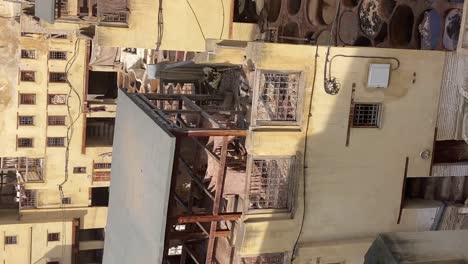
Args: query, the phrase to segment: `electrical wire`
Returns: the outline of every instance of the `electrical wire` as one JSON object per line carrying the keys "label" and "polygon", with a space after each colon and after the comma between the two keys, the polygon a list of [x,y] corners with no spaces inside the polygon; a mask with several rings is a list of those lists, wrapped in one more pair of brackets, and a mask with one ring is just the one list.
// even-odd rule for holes
{"label": "electrical wire", "polygon": [[326,93],[331,95],[335,95],[339,92],[340,88],[339,84],[336,80],[336,78],[327,78],[327,66],[329,62],[330,49],[331,49],[332,42],[332,38],[335,30],[338,17],[341,6],[341,1],[337,0],[336,10],[330,33],[328,43],[326,55],[324,69],[324,88]]}
{"label": "electrical wire", "polygon": [[[186,0],[186,1],[192,12],[195,18],[198,25],[200,31],[202,35],[204,40],[206,40],[206,37],[204,33],[201,25],[197,15],[196,14],[190,2],[188,1],[190,0]],[[223,9],[224,11],[224,8]],[[224,19],[223,20],[224,22]]]}
{"label": "electrical wire", "polygon": [[164,31],[164,27],[163,8],[163,0],[159,0],[158,17],[158,36],[156,46],[156,52],[159,52],[162,42],[163,38]]}
{"label": "electrical wire", "polygon": [[224,0],[220,0],[222,9],[222,24],[221,31],[219,39],[223,39],[222,38],[224,32],[225,20],[225,15]]}
{"label": "electrical wire", "polygon": [[[307,146],[308,138],[306,134],[304,143],[303,164],[303,180],[302,185],[303,209],[300,227],[297,237],[295,241],[291,258],[291,264],[295,258],[299,240],[302,234],[305,221],[306,209],[306,174],[305,169],[307,169],[306,163],[307,159]],[[316,44],[314,63],[314,73],[312,85],[311,94],[309,98],[309,107],[307,121],[305,130],[307,134],[308,129],[309,130],[312,107],[312,101],[315,88],[315,84],[316,80],[317,72],[318,53],[318,44]]]}

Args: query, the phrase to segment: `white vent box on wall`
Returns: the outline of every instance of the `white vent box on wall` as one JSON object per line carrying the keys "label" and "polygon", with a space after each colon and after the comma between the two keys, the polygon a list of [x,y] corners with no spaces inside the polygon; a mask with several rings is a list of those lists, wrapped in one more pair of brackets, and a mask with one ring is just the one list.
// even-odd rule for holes
{"label": "white vent box on wall", "polygon": [[390,73],[391,65],[389,64],[370,64],[369,68],[368,83],[368,87],[371,88],[387,88],[389,84]]}

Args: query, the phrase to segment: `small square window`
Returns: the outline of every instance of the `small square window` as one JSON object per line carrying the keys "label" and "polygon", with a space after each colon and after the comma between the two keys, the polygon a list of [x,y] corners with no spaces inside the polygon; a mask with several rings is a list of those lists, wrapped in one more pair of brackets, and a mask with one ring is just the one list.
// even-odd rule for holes
{"label": "small square window", "polygon": [[24,82],[35,82],[35,72],[33,71],[21,71],[20,74],[20,80]]}
{"label": "small square window", "polygon": [[33,147],[33,139],[31,138],[18,138],[17,143],[18,148],[29,148]]}
{"label": "small square window", "polygon": [[49,82],[54,83],[63,83],[67,82],[67,74],[63,72],[50,72],[49,75]]}
{"label": "small square window", "polygon": [[73,173],[78,174],[86,173],[86,167],[74,167],[73,169]]}
{"label": "small square window", "polygon": [[65,105],[67,102],[67,95],[65,94],[49,94],[48,97],[48,104],[51,105]]}
{"label": "small square window", "polygon": [[51,126],[64,126],[65,124],[65,116],[48,116],[48,125]]}
{"label": "small square window", "polygon": [[64,147],[65,145],[65,138],[63,137],[48,137],[47,140],[47,146],[50,147]]}
{"label": "small square window", "polygon": [[378,103],[377,104],[371,103],[357,103],[353,105],[353,127],[364,128],[380,128],[381,119],[382,105]]}
{"label": "small square window", "polygon": [[5,243],[6,245],[10,245],[17,244],[17,236],[5,236]]}
{"label": "small square window", "polygon": [[20,101],[19,103],[23,105],[32,105],[36,104],[36,95],[34,94],[20,94]]}
{"label": "small square window", "polygon": [[18,119],[18,125],[21,126],[30,126],[34,125],[34,116],[19,116]]}
{"label": "small square window", "polygon": [[67,205],[71,204],[71,197],[63,197],[62,200],[62,204]]}
{"label": "small square window", "polygon": [[60,241],[60,233],[48,233],[47,235],[47,239],[49,242]]}
{"label": "small square window", "polygon": [[24,59],[36,59],[36,50],[22,49],[21,52],[21,58]]}
{"label": "small square window", "polygon": [[67,53],[62,51],[50,51],[49,54],[49,59],[54,60],[66,60],[67,58]]}

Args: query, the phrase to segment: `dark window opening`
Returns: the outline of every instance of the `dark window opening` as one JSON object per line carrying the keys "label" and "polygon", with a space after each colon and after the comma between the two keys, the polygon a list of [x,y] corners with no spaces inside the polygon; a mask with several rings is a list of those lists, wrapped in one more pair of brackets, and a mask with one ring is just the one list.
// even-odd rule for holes
{"label": "dark window opening", "polygon": [[18,138],[17,143],[18,148],[29,148],[33,147],[33,139],[31,138]]}
{"label": "dark window opening", "polygon": [[63,72],[50,72],[49,75],[49,82],[54,83],[63,83],[67,82],[67,74]]}
{"label": "dark window opening", "polygon": [[249,23],[257,23],[260,17],[257,13],[256,3],[257,2],[253,1],[235,0],[234,15],[234,19],[233,17],[234,22]]}
{"label": "dark window opening", "polygon": [[102,263],[103,257],[103,249],[97,249],[93,250],[83,250],[79,251],[78,255],[79,261],[78,259],[78,263]]}
{"label": "dark window opening", "polygon": [[115,118],[88,118],[86,124],[86,146],[89,147],[108,146],[112,146],[113,142],[115,122]]}
{"label": "dark window opening", "polygon": [[20,77],[21,81],[26,82],[34,82],[35,80],[35,72],[33,71],[21,71],[20,73]]}
{"label": "dark window opening", "polygon": [[117,83],[117,72],[102,72],[90,71],[89,74],[88,98],[88,101],[93,100],[99,101],[100,100],[102,101],[108,99],[113,99],[117,98],[117,90],[118,92]]}
{"label": "dark window opening", "polygon": [[63,137],[48,137],[47,140],[47,146],[50,147],[64,147],[65,145],[65,138]]}
{"label": "dark window opening", "polygon": [[54,60],[66,60],[67,58],[67,53],[62,51],[50,51],[49,54],[49,59]]}
{"label": "dark window opening", "polygon": [[377,103],[378,104],[368,103],[357,103],[353,105],[353,127],[370,128],[380,128],[381,119],[382,105]]}
{"label": "dark window opening", "polygon": [[86,173],[86,167],[74,167],[73,169],[73,173],[79,174],[84,173]]}
{"label": "dark window opening", "polygon": [[62,200],[62,204],[67,205],[71,204],[72,202],[71,197],[63,197]]}
{"label": "dark window opening", "polygon": [[65,125],[65,116],[48,116],[48,125],[51,126],[61,126]]}
{"label": "dark window opening", "polygon": [[94,169],[111,169],[111,163],[95,163],[94,165]]}
{"label": "dark window opening", "polygon": [[24,59],[36,59],[36,51],[34,50],[22,49],[21,52],[21,58]]}
{"label": "dark window opening", "polygon": [[20,94],[20,104],[25,105],[34,105],[36,102],[36,95],[34,94]]}
{"label": "dark window opening", "polygon": [[5,244],[8,245],[17,244],[17,236],[6,236],[5,239]]}
{"label": "dark window opening", "polygon": [[60,233],[56,232],[58,233],[48,233],[47,236],[47,241],[52,242],[56,241],[60,241]]}
{"label": "dark window opening", "polygon": [[18,119],[18,125],[23,126],[29,126],[34,125],[34,117],[32,116],[19,116]]}
{"label": "dark window opening", "polygon": [[96,188],[92,188],[91,195],[91,206],[108,206],[109,200],[109,187],[98,187]]}
{"label": "dark window opening", "polygon": [[79,232],[79,241],[104,241],[105,236],[103,228],[97,228],[95,229],[80,229]]}

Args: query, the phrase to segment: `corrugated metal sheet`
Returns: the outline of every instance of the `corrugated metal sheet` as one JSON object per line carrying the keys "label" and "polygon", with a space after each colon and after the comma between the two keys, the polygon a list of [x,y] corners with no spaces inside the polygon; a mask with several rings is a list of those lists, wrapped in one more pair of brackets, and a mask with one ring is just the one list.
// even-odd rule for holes
{"label": "corrugated metal sheet", "polygon": [[50,23],[54,23],[55,17],[55,7],[56,3],[55,0],[36,0],[35,7],[35,16],[36,16]]}
{"label": "corrugated metal sheet", "polygon": [[458,176],[462,177],[468,175],[468,163],[443,163],[439,164],[434,164],[432,168],[432,176],[440,177],[453,176]]}
{"label": "corrugated metal sheet", "polygon": [[447,53],[445,64],[440,96],[437,126],[438,127],[437,140],[457,140],[461,139],[460,129],[462,124],[463,116],[463,109],[464,99],[459,92],[468,90],[464,75],[464,66],[466,58],[455,53]]}

